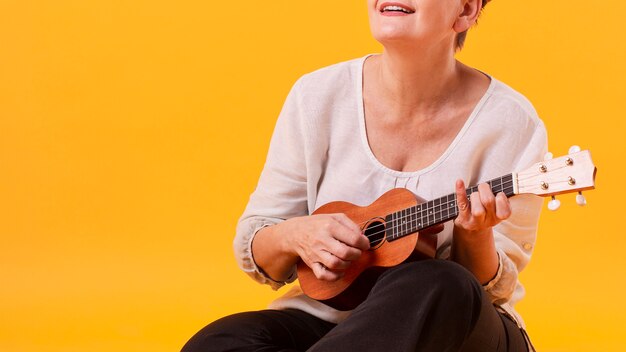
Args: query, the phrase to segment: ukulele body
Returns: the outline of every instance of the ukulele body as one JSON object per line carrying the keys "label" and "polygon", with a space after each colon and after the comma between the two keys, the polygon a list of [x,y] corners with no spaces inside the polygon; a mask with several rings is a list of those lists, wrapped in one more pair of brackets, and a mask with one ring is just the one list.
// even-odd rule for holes
{"label": "ukulele body", "polygon": [[422,203],[420,199],[407,189],[397,188],[387,192],[370,205],[363,207],[342,201],[328,203],[317,209],[313,214],[320,214],[343,213],[360,226],[363,233],[370,238],[371,248],[367,251],[363,251],[361,257],[355,261],[346,269],[343,277],[336,281],[326,281],[317,279],[313,271],[302,261],[297,264],[297,271],[301,288],[306,295],[339,310],[351,310],[364,301],[379,276],[388,268],[399,264],[407,260],[417,260],[435,257],[437,239],[435,235],[443,229],[443,225],[433,227],[389,242],[385,236],[385,215]]}

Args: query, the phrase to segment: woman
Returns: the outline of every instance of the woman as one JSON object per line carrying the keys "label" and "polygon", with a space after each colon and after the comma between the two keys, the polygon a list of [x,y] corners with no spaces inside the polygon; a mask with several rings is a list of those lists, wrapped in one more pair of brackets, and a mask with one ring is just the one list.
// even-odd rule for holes
{"label": "woman", "polygon": [[296,350],[327,351],[524,351],[528,348],[523,322],[512,306],[525,294],[516,277],[530,259],[542,200],[518,195],[509,202],[504,194],[495,195],[485,183],[467,199],[463,179],[471,185],[527,167],[545,154],[546,130],[529,102],[506,85],[455,60],[454,55],[488,0],[403,0],[395,2],[367,0],[372,34],[384,47],[383,53],[331,66],[301,77],[291,90],[276,126],[265,166],[256,189],[238,225],[234,251],[242,269],[258,281],[277,288],[295,279],[295,265],[301,258],[321,280],[335,281],[370,245],[358,226],[343,214],[309,215],[324,203],[340,200],[366,206],[390,189],[402,187],[427,200],[455,192],[460,215],[438,235],[437,259],[401,264],[383,273],[365,301],[352,311],[338,311],[303,295],[297,286],[271,305],[272,310],[243,313],[220,319],[200,331],[185,345],[185,351],[273,351]]}

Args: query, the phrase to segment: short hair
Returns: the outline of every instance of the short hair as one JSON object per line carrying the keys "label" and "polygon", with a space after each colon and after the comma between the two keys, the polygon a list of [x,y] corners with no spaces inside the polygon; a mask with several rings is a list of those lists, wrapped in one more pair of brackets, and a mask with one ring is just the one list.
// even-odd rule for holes
{"label": "short hair", "polygon": [[[462,49],[466,39],[467,35],[467,30],[463,32],[462,32],[457,35],[456,42],[456,49],[458,50]],[[481,14],[482,12],[482,11],[488,2],[492,1],[490,0],[482,0]]]}

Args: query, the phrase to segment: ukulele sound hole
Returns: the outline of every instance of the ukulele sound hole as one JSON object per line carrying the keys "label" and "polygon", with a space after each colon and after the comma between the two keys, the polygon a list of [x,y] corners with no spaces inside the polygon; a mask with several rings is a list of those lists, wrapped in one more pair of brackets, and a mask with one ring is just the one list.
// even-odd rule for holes
{"label": "ukulele sound hole", "polygon": [[364,232],[365,236],[369,239],[370,243],[370,249],[376,249],[382,245],[385,239],[385,233],[386,233],[385,229],[384,220],[380,219],[376,219],[371,221],[367,224]]}

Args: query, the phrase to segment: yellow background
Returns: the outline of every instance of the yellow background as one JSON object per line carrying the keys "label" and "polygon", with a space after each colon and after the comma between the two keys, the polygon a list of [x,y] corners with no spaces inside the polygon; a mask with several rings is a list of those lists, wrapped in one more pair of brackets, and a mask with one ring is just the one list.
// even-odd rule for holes
{"label": "yellow background", "polygon": [[[257,284],[238,271],[230,250],[235,224],[260,173],[274,122],[291,85],[300,75],[327,65],[381,50],[369,35],[365,1],[305,1],[237,2],[137,0],[0,0],[0,351],[177,351],[194,332],[215,318],[238,311],[263,308],[277,293]],[[571,143],[591,149],[598,169],[597,190],[587,193],[589,204],[585,209],[575,205],[573,195],[562,196],[563,208],[557,213],[543,212],[534,259],[522,276],[529,293],[520,306],[536,346],[543,351],[619,351],[626,343],[624,267],[626,263],[622,184],[626,147],[626,123],[624,118],[626,43],[623,23],[626,1],[496,0],[488,6],[478,28],[471,33],[461,59],[515,87],[533,101],[549,130],[551,152],[564,155]]]}

